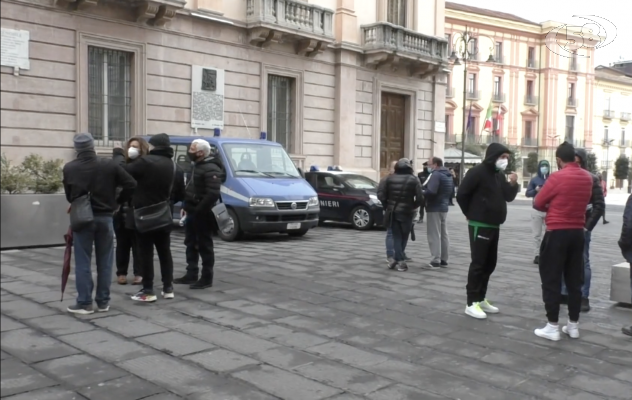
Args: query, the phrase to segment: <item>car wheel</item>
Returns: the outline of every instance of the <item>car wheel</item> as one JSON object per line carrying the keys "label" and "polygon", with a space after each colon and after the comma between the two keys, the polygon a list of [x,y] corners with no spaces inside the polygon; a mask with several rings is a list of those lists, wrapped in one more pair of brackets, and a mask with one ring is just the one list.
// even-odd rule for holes
{"label": "car wheel", "polygon": [[308,231],[308,229],[300,229],[302,230],[294,231],[289,231],[287,232],[290,237],[301,237],[305,235]]}
{"label": "car wheel", "polygon": [[240,238],[243,232],[241,231],[238,218],[236,214],[232,209],[228,208],[227,211],[229,215],[233,222],[233,228],[226,232],[220,230],[218,234],[219,234],[220,238],[225,241],[230,242],[237,240]]}
{"label": "car wheel", "polygon": [[366,230],[371,229],[374,223],[373,218],[370,211],[367,207],[363,206],[359,206],[354,208],[351,214],[351,222],[354,228],[360,230]]}

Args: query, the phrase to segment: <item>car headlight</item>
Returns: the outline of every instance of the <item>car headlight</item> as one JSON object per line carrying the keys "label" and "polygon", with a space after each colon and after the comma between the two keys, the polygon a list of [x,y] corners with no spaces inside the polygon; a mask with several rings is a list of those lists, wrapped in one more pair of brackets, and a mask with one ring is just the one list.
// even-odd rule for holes
{"label": "car headlight", "polygon": [[377,205],[382,205],[381,201],[380,201],[376,195],[371,194],[370,196],[369,194],[369,198],[374,201]]}
{"label": "car headlight", "polygon": [[308,207],[315,207],[319,205],[319,201],[318,197],[311,197],[308,202]]}
{"label": "car headlight", "polygon": [[249,199],[249,203],[250,207],[275,207],[275,205],[274,201],[270,198],[260,198],[254,197]]}

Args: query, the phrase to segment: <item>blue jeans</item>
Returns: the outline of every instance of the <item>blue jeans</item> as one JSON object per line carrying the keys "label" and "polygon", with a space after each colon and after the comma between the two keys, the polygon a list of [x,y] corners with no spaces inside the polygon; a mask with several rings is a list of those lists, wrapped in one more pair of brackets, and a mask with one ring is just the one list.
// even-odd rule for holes
{"label": "blue jeans", "polygon": [[389,227],[386,232],[386,237],[385,241],[386,253],[387,258],[391,258],[394,257],[395,252],[394,248],[393,235],[392,228]]}
{"label": "blue jeans", "polygon": [[110,287],[112,280],[114,249],[113,217],[109,216],[95,216],[94,221],[90,226],[78,232],[73,232],[73,239],[75,262],[75,269],[77,296],[77,304],[83,306],[92,305],[92,294],[94,286],[92,277],[91,264],[93,245],[95,249],[97,272],[97,285],[95,298],[97,305],[107,305],[110,300]]}
{"label": "blue jeans", "polygon": [[[590,258],[589,256],[591,237],[591,231],[585,231],[584,234],[585,240],[583,256],[584,264],[584,282],[582,286],[582,298],[588,299],[590,294],[591,274]],[[562,280],[562,295],[568,295],[567,290],[563,277]]]}

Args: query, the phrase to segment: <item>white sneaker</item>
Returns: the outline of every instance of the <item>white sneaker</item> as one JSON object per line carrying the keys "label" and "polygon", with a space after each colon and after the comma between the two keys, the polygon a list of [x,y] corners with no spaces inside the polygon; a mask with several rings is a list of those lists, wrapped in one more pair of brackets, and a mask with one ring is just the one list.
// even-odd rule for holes
{"label": "white sneaker", "polygon": [[567,325],[562,328],[562,331],[566,334],[572,339],[576,339],[580,337],[578,327],[578,323],[576,322],[574,323],[569,321]]}
{"label": "white sneaker", "polygon": [[465,310],[465,314],[477,319],[485,319],[487,318],[487,314],[483,311],[481,307],[481,303],[475,302],[470,306],[466,306]]}
{"label": "white sneaker", "polygon": [[535,329],[535,335],[552,341],[559,341],[561,338],[559,328],[559,326],[555,326],[548,323],[545,327],[541,329]]}
{"label": "white sneaker", "polygon": [[487,299],[485,299],[481,302],[480,303],[480,307],[485,313],[490,314],[495,314],[499,313],[499,309],[496,307],[490,304]]}

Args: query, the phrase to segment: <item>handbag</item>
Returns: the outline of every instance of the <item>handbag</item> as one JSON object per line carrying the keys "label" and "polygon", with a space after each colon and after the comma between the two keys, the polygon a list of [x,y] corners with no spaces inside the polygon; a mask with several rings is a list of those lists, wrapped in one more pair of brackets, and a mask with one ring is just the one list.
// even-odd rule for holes
{"label": "handbag", "polygon": [[220,202],[212,208],[212,212],[215,217],[217,223],[218,229],[224,233],[228,233],[234,226],[234,221],[230,216],[226,207],[224,203],[220,201]]}
{"label": "handbag", "polygon": [[136,228],[135,223],[135,219],[133,211],[131,207],[126,205],[122,206],[123,220],[123,222],[125,229],[131,230],[135,230]]}
{"label": "handbag", "polygon": [[383,223],[384,227],[389,228],[391,227],[392,221],[392,215],[395,209],[401,200],[405,186],[407,183],[409,179],[407,179],[404,183],[401,190],[395,203],[392,208],[389,204],[386,208],[384,212]]}
{"label": "handbag", "polygon": [[145,233],[161,229],[170,226],[173,222],[173,217],[171,207],[171,194],[176,176],[176,165],[174,161],[174,175],[169,190],[169,196],[165,201],[155,204],[133,210],[135,229],[140,233]]}
{"label": "handbag", "polygon": [[[82,230],[91,225],[94,220],[94,215],[91,202],[91,191],[90,187],[93,180],[95,179],[93,175],[88,186],[87,193],[74,199],[71,203],[70,212],[69,214],[71,230],[77,232]],[[97,160],[96,174],[98,172],[100,161]]]}

